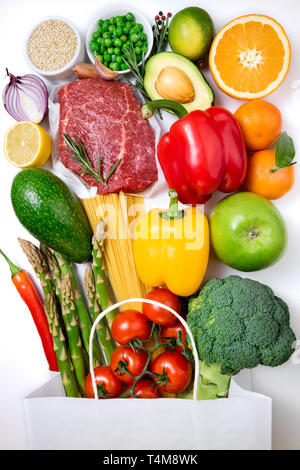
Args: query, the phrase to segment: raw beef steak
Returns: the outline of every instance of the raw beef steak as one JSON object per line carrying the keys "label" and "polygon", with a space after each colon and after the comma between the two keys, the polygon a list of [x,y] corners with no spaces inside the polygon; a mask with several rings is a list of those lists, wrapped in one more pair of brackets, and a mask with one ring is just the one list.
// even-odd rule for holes
{"label": "raw beef steak", "polygon": [[[140,105],[132,90],[130,85],[116,81],[105,81],[99,77],[78,80],[62,86],[59,92],[60,113],[59,136],[59,152],[62,163],[78,175],[91,186],[97,186],[99,195],[120,191],[129,192],[141,191],[157,180],[157,170],[155,158],[155,140],[154,135],[147,121],[142,118]],[[89,159],[97,172],[99,153],[101,157],[101,175],[104,180],[118,160],[122,160],[109,180],[106,186],[91,176],[82,172],[80,163],[72,159],[70,153],[66,149],[67,145],[62,136],[63,132],[73,139],[76,138],[84,144]]]}

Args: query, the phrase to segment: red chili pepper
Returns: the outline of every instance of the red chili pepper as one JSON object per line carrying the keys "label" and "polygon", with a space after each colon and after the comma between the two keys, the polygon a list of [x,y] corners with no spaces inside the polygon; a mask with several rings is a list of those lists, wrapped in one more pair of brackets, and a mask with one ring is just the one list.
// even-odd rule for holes
{"label": "red chili pepper", "polygon": [[156,109],[161,108],[172,110],[180,119],[173,124],[168,132],[161,138],[157,148],[158,158],[169,187],[175,189],[181,202],[185,204],[204,204],[216,189],[228,193],[237,190],[242,184],[246,176],[247,158],[244,141],[238,124],[232,113],[221,107],[211,107],[205,111],[197,110],[187,114],[186,110],[181,104],[166,100],[156,100],[144,105],[143,110],[144,117],[149,117]]}
{"label": "red chili pepper", "polygon": [[3,252],[1,249],[0,252],[4,257],[8,263],[10,268],[12,281],[23,300],[29,309],[39,334],[48,363],[51,371],[59,371],[56,355],[53,348],[53,339],[51,335],[47,319],[42,302],[36,288],[31,279],[28,273],[12,263]]}

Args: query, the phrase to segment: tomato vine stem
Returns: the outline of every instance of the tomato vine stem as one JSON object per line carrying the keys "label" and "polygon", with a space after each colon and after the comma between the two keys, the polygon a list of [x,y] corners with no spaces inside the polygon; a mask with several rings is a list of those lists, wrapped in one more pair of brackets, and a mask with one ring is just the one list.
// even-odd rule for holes
{"label": "tomato vine stem", "polygon": [[146,375],[155,376],[157,381],[160,380],[164,381],[168,379],[166,374],[154,374],[147,370],[149,365],[152,354],[160,347],[165,347],[168,345],[165,343],[160,343],[159,341],[161,326],[153,324],[149,338],[150,339],[144,340],[140,340],[140,344],[148,341],[154,337],[155,343],[154,347],[150,350],[141,345],[137,349],[145,351],[147,355],[147,360],[144,367],[142,372],[138,376],[134,377],[128,370],[128,366],[127,361],[119,361],[118,368],[113,372],[115,372],[121,369],[123,374],[126,372],[128,375],[134,379],[129,390],[128,390],[121,395],[120,398],[125,398],[129,396],[134,395],[134,390],[136,385],[141,378]]}

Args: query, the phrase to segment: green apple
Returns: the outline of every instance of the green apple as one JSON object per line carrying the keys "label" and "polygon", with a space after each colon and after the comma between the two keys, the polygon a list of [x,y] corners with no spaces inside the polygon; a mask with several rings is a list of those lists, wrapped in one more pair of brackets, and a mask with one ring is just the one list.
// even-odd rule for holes
{"label": "green apple", "polygon": [[261,196],[250,192],[240,192],[229,196],[220,201],[215,207],[210,217],[211,241],[216,254],[226,265],[238,270],[247,272],[260,270],[272,265],[283,255],[287,245],[287,232],[284,221],[280,213],[273,203]]}

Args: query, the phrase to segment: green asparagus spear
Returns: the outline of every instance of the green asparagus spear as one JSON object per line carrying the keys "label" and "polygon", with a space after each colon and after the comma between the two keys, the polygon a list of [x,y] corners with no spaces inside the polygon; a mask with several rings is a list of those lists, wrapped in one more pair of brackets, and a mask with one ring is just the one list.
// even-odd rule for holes
{"label": "green asparagus spear", "polygon": [[63,277],[61,285],[62,307],[62,313],[67,334],[70,353],[78,383],[83,394],[84,392],[84,385],[87,374],[87,361],[86,352],[84,349],[81,338],[77,314],[74,302],[74,299],[71,282],[70,273],[68,273]]}
{"label": "green asparagus spear", "polygon": [[41,284],[43,290],[44,296],[54,291],[54,287],[52,282],[48,264],[46,258],[42,252],[32,243],[26,240],[18,238],[18,241],[22,249],[33,268]]}
{"label": "green asparagus spear", "polygon": [[[62,276],[63,278],[67,274],[69,274],[72,288],[74,296],[74,302],[78,317],[80,322],[80,326],[82,338],[86,351],[89,352],[89,338],[91,330],[92,322],[88,311],[82,297],[72,264],[62,255],[56,252],[54,252],[55,257],[58,263]],[[100,363],[102,358],[98,357]]]}
{"label": "green asparagus spear", "polygon": [[[84,278],[87,297],[89,304],[89,308],[93,319],[95,321],[101,310],[99,304],[97,300],[96,289],[94,277],[93,269],[91,264],[89,264],[86,269]],[[100,344],[102,347],[106,362],[108,365],[110,362],[111,356],[116,346],[112,338],[111,334],[106,318],[104,318],[97,324],[96,331]]]}
{"label": "green asparagus spear", "polygon": [[[60,304],[62,302],[61,293],[61,285],[63,276],[69,273],[71,280],[72,288],[74,296],[74,301],[79,323],[80,330],[86,353],[89,354],[89,342],[88,344],[92,323],[89,314],[86,309],[85,305],[79,293],[79,288],[72,266],[67,259],[43,245],[41,245],[41,249],[47,257],[48,262],[53,280],[56,286],[56,291],[57,295],[60,300]],[[93,346],[94,347],[93,352],[94,361],[93,362],[95,367],[103,363],[104,361],[100,346],[95,342]]]}
{"label": "green asparagus spear", "polygon": [[59,265],[56,258],[50,249],[44,245],[41,244],[40,247],[41,252],[43,253],[47,260],[50,272],[51,277],[56,289],[56,294],[61,304],[61,286],[62,276]]}
{"label": "green asparagus spear", "polygon": [[[102,309],[103,310],[112,305],[106,276],[106,272],[104,264],[103,247],[105,231],[105,222],[101,219],[97,225],[95,229],[94,234],[92,241],[93,247],[93,269],[97,295],[99,303]],[[108,323],[109,327],[111,327],[113,321],[117,314],[117,311],[112,311],[106,316]]]}
{"label": "green asparagus spear", "polygon": [[56,355],[60,373],[62,378],[62,381],[67,397],[81,397],[80,389],[74,372],[74,367],[69,354],[65,337],[60,324],[56,294],[50,292],[46,294],[44,304],[45,311],[54,343],[54,348]]}

